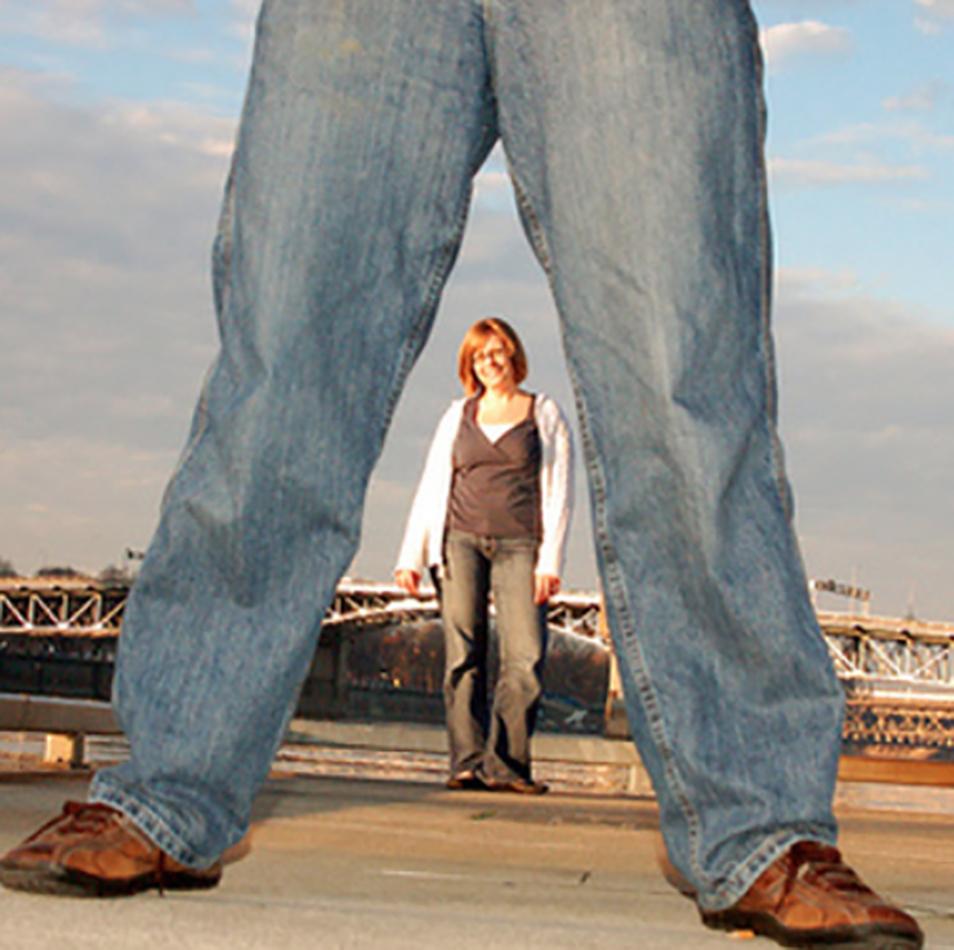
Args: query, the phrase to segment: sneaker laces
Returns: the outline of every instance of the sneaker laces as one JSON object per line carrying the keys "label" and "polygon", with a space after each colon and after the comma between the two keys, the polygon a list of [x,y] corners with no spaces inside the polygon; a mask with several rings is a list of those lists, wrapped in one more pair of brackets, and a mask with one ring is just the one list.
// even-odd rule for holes
{"label": "sneaker laces", "polygon": [[[48,821],[29,837],[26,841],[32,841],[48,831],[55,831],[58,835],[68,836],[78,834],[87,834],[94,835],[103,831],[111,824],[123,821],[125,816],[115,808],[104,804],[75,801],[68,801],[64,803],[61,814]],[[166,866],[167,855],[159,848],[159,854],[156,875],[156,882],[160,898],[165,896],[165,884],[168,870]],[[141,837],[135,826],[127,822],[129,829]]]}
{"label": "sneaker laces", "polygon": [[838,849],[815,842],[803,841],[795,844],[788,853],[788,868],[779,906],[786,900],[798,880],[810,874],[819,879],[822,884],[833,891],[841,893],[867,894],[872,893],[851,867],[845,864]]}
{"label": "sneaker laces", "polygon": [[59,834],[96,833],[102,830],[121,815],[117,810],[109,806],[98,803],[67,801],[64,805],[61,814],[48,821],[43,825],[26,840],[31,842],[49,830],[55,829]]}

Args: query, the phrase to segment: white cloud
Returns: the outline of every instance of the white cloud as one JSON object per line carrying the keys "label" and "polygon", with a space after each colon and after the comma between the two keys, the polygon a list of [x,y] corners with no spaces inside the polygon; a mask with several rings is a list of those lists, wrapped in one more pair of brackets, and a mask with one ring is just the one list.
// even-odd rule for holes
{"label": "white cloud", "polygon": [[6,225],[0,237],[0,317],[5,341],[0,350],[0,380],[7,395],[0,403],[0,518],[3,547],[22,571],[50,561],[68,561],[95,570],[116,559],[125,544],[142,547],[152,531],[160,493],[180,448],[198,385],[213,352],[214,329],[207,261],[234,123],[177,103],[159,103],[147,108],[117,101],[96,109],[64,105],[56,99],[62,87],[13,70],[0,71],[0,175],[7,185],[0,194],[0,212]]}
{"label": "white cloud", "polygon": [[914,24],[916,29],[924,35],[935,36],[941,34],[941,28],[936,21],[921,17],[915,17]]}
{"label": "white cloud", "polygon": [[938,79],[920,85],[903,94],[888,97],[882,100],[882,107],[887,111],[907,112],[912,111],[930,111],[934,109],[938,101],[947,91],[947,85]]}
{"label": "white cloud", "polygon": [[475,207],[496,212],[512,213],[515,205],[512,186],[502,146],[498,141],[474,179],[474,197]]}
{"label": "white cloud", "polygon": [[231,8],[234,15],[249,20],[254,19],[261,5],[261,0],[231,0]]}
{"label": "white cloud", "polygon": [[923,15],[916,14],[914,20],[915,29],[926,35],[933,36],[939,35],[943,28],[943,20],[954,18],[954,0],[915,0],[916,10],[923,11]]}
{"label": "white cloud", "polygon": [[857,123],[814,138],[813,143],[829,145],[876,145],[891,141],[900,142],[916,149],[932,151],[940,150],[944,151],[954,148],[954,134],[938,133],[928,128],[921,121],[909,121]]}
{"label": "white cloud", "polygon": [[229,29],[232,35],[244,40],[249,40],[253,34],[255,21],[261,4],[261,0],[231,0],[230,9],[232,22]]}
{"label": "white cloud", "polygon": [[475,205],[500,212],[511,212],[514,206],[513,194],[510,178],[507,172],[501,169],[485,169],[474,178],[474,199]]}
{"label": "white cloud", "polygon": [[213,117],[197,110],[194,106],[172,102],[154,102],[147,105],[133,105],[126,103],[116,103],[101,119],[104,126],[123,127],[156,145],[190,150],[216,158],[228,158],[233,151],[235,122],[230,118]]}
{"label": "white cloud", "polygon": [[804,55],[828,55],[846,53],[851,47],[851,34],[844,28],[834,27],[815,20],[779,24],[761,31],[761,40],[766,59],[770,67],[774,67],[793,57]]}
{"label": "white cloud", "polygon": [[954,0],[915,0],[916,5],[931,14],[944,17],[954,18]]}
{"label": "white cloud", "polygon": [[[798,525],[810,574],[847,577],[857,568],[859,581],[873,589],[876,610],[902,612],[911,584],[917,582],[919,612],[925,616],[954,620],[954,599],[949,582],[954,560],[946,526],[954,522],[954,498],[948,489],[954,464],[954,377],[948,369],[954,360],[954,330],[927,322],[904,306],[859,292],[844,292],[840,275],[829,280],[823,273],[782,271],[779,276],[776,316],[780,360],[782,420],[790,471],[796,492]],[[829,292],[832,282],[839,287],[837,294]]]}
{"label": "white cloud", "polygon": [[857,293],[861,288],[859,277],[854,271],[848,270],[834,271],[816,267],[789,267],[778,270],[777,281],[780,287],[787,295],[798,296],[806,292],[817,293],[828,295],[849,292]]}
{"label": "white cloud", "polygon": [[0,468],[0,515],[9,557],[22,573],[50,563],[66,563],[94,572],[117,560],[126,545],[140,547],[149,539],[156,516],[156,504],[168,472],[175,459],[175,453],[135,451],[108,438],[78,437],[65,432],[56,439],[18,439],[15,452],[6,453]]}
{"label": "white cloud", "polygon": [[506,171],[490,169],[479,172],[475,179],[475,186],[481,189],[492,190],[509,189],[510,185],[510,178]]}
{"label": "white cloud", "polygon": [[800,186],[832,186],[850,184],[882,184],[899,181],[922,180],[928,177],[928,170],[920,165],[899,165],[871,160],[862,162],[842,163],[832,161],[774,158],[769,160],[769,170],[774,183],[781,185]]}
{"label": "white cloud", "polygon": [[103,49],[111,44],[109,23],[147,17],[192,15],[195,11],[195,0],[5,0],[0,6],[0,33],[36,36],[50,41]]}
{"label": "white cloud", "polygon": [[885,201],[888,206],[902,212],[930,216],[938,219],[942,218],[946,221],[950,221],[954,215],[954,199],[934,196],[918,198],[907,196],[893,196]]}
{"label": "white cloud", "polygon": [[[70,420],[73,433],[95,435],[107,419],[114,439],[133,445],[163,441],[167,450],[180,440],[188,407],[211,351],[212,326],[206,265],[233,123],[173,103],[147,108],[118,103],[97,111],[66,106],[46,98],[47,89],[10,70],[0,73],[0,134],[7,145],[0,154],[0,174],[7,185],[0,197],[0,211],[7,225],[0,239],[0,292],[5,302],[0,316],[7,341],[0,350],[0,377],[18,397],[0,405],[5,444],[38,431],[54,433]],[[144,358],[160,343],[166,359],[156,362]],[[47,342],[37,348],[38,334]]]}
{"label": "white cloud", "polygon": [[170,50],[167,54],[170,59],[179,62],[186,63],[190,65],[202,65],[213,64],[220,61],[221,57],[218,52],[209,48],[193,47],[187,48]]}

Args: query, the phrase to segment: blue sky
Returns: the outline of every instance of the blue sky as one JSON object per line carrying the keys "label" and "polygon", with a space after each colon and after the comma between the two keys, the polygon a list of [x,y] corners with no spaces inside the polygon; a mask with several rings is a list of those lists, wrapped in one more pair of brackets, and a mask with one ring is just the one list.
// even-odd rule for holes
{"label": "blue sky", "polygon": [[778,265],[831,268],[834,261],[855,274],[861,285],[885,296],[897,296],[923,307],[927,317],[950,324],[952,317],[948,260],[954,205],[954,180],[949,171],[954,150],[954,47],[949,16],[931,15],[929,7],[897,1],[769,3],[760,5],[769,42],[783,40],[786,24],[813,23],[829,31],[804,31],[801,49],[795,49],[796,33],[790,32],[791,52],[779,48],[768,73],[771,104],[769,154],[774,158],[774,215],[783,237],[778,246]]}
{"label": "blue sky", "polygon": [[[5,146],[0,162],[0,317],[7,344],[0,353],[0,552],[25,572],[49,562],[70,562],[94,571],[148,540],[162,487],[177,455],[202,373],[215,348],[205,262],[243,88],[255,9],[254,0],[0,0],[0,126]],[[760,0],[755,7],[762,29],[770,117],[768,151],[777,266],[776,315],[782,394],[782,428],[798,504],[797,524],[810,575],[857,581],[873,589],[875,610],[954,619],[954,496],[949,487],[954,460],[954,310],[950,261],[954,232],[954,0]],[[498,155],[480,176],[472,221],[429,348],[413,375],[370,493],[363,545],[353,571],[387,578],[420,461],[442,403],[455,393],[449,354],[480,308],[508,313],[527,338],[538,373],[530,382],[570,404],[547,291],[520,233]],[[595,582],[582,491],[567,580],[583,587]]]}

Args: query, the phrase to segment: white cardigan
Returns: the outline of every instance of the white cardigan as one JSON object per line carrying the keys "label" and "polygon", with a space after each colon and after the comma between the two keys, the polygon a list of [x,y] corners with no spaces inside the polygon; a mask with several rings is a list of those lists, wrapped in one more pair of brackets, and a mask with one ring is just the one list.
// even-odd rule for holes
{"label": "white cardigan", "polygon": [[[540,488],[542,535],[535,573],[560,577],[562,573],[566,540],[573,502],[573,470],[572,445],[569,428],[557,402],[540,393],[534,399],[534,415],[541,442]],[[441,564],[442,547],[452,476],[452,452],[466,399],[454,400],[442,417],[436,429],[408,518],[396,568],[412,570],[422,574],[425,566]]]}

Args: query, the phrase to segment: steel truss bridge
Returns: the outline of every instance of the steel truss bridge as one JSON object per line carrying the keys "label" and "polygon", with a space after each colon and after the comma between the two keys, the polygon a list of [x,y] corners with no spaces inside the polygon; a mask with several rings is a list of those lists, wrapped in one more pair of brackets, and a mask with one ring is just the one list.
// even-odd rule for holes
{"label": "steel truss bridge", "polygon": [[[849,697],[844,736],[847,741],[899,747],[954,748],[954,623],[938,623],[819,610],[818,618],[836,669]],[[115,639],[119,634],[128,587],[100,585],[80,579],[27,579],[0,582],[0,638],[40,637],[47,643],[58,637],[92,640]],[[436,597],[425,590],[420,599],[411,598],[394,585],[343,579],[322,624],[326,629],[439,619]],[[590,639],[610,650],[598,593],[564,592],[551,599],[547,617],[551,630]]]}
{"label": "steel truss bridge", "polygon": [[[0,582],[0,636],[18,635],[116,638],[119,634],[128,591],[128,586],[104,586],[82,581],[74,582],[63,580],[48,583],[32,579],[22,583]],[[425,588],[420,598],[412,598],[394,585],[345,579],[339,585],[323,622],[323,628],[370,625],[388,622],[439,620],[439,608],[434,592]],[[597,594],[568,592],[557,595],[550,603],[547,622],[552,629],[605,642],[600,625],[600,602]]]}

